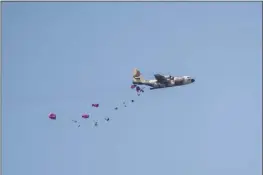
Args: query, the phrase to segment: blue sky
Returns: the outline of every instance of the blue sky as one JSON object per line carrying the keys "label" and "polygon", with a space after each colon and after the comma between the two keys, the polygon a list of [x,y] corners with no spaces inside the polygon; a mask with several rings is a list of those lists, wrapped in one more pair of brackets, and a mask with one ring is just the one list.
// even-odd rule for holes
{"label": "blue sky", "polygon": [[[262,34],[261,3],[138,3],[82,3],[4,3],[2,9],[3,120],[3,174],[8,175],[20,174],[33,175],[88,175],[143,175],[147,174],[222,175],[254,175],[261,174],[262,138],[261,132],[262,82],[261,58]],[[160,73],[176,75],[189,75],[197,78],[194,84],[178,88],[172,88],[146,92],[139,98],[130,88],[133,67],[139,68],[145,78],[153,78],[153,73]],[[82,121],[80,129],[73,125],[70,119],[79,119],[83,112],[90,112],[93,119]],[[117,105],[133,98],[135,103],[117,111],[111,110]],[[55,112],[58,120],[52,121],[47,118],[48,112]],[[90,107],[90,103],[100,103],[101,107],[95,110]],[[100,124],[98,128],[91,126],[94,119],[99,120]],[[107,124],[103,121],[104,116],[112,117],[112,121]]]}

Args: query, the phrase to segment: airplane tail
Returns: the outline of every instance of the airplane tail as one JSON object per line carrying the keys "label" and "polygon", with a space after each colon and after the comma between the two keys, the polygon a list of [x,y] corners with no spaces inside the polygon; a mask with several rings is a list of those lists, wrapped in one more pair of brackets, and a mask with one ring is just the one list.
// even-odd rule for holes
{"label": "airplane tail", "polygon": [[133,82],[136,83],[144,83],[145,80],[144,79],[139,70],[135,68],[133,71]]}

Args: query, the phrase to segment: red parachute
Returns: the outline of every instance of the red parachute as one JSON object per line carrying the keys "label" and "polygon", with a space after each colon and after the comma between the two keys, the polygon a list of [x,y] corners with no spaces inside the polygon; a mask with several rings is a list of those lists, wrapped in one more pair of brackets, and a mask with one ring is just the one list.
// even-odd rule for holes
{"label": "red parachute", "polygon": [[82,114],[82,118],[86,119],[90,117],[89,116],[88,114]]}
{"label": "red parachute", "polygon": [[56,120],[56,114],[52,113],[50,113],[49,116],[50,119],[55,120]]}
{"label": "red parachute", "polygon": [[138,86],[134,85],[131,85],[131,89],[133,89]]}
{"label": "red parachute", "polygon": [[92,104],[92,107],[97,107],[95,108],[99,107],[99,104]]}

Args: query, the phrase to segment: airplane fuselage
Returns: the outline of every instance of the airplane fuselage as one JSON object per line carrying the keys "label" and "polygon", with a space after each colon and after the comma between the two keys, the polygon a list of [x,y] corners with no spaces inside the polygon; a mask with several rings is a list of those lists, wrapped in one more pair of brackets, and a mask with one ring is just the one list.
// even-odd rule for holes
{"label": "airplane fuselage", "polygon": [[192,78],[188,76],[164,76],[166,80],[165,82],[161,82],[155,79],[151,80],[137,80],[139,81],[134,80],[133,83],[133,84],[140,85],[144,85],[152,87],[150,89],[150,90],[162,88],[165,88],[179,86],[190,84],[196,81]]}

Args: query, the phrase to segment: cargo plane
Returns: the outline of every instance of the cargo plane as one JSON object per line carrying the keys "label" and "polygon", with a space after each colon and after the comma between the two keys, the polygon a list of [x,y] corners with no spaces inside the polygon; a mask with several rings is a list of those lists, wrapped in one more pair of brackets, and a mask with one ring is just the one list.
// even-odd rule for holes
{"label": "cargo plane", "polygon": [[133,71],[133,82],[131,82],[135,85],[143,85],[150,86],[150,90],[172,87],[185,85],[190,84],[195,82],[195,79],[189,76],[176,76],[166,75],[156,74],[154,75],[155,79],[151,80],[145,80],[138,69],[135,68]]}

